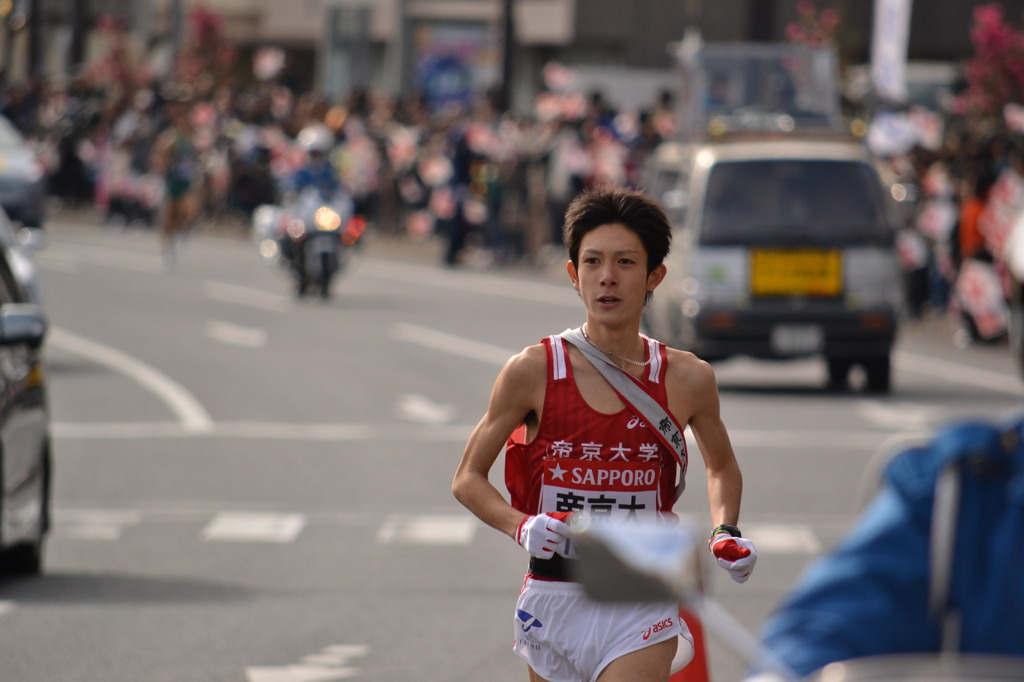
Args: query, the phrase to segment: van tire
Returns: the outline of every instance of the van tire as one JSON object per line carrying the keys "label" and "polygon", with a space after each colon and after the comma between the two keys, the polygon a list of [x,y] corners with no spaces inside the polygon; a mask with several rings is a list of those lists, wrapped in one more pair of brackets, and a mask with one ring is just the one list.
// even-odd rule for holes
{"label": "van tire", "polygon": [[843,359],[827,358],[828,382],[828,386],[829,390],[840,391],[846,390],[849,386],[849,376],[852,365],[851,361]]}
{"label": "van tire", "polygon": [[866,388],[868,392],[881,394],[888,393],[891,389],[891,359],[887,357],[868,360],[864,362],[863,366],[866,376]]}

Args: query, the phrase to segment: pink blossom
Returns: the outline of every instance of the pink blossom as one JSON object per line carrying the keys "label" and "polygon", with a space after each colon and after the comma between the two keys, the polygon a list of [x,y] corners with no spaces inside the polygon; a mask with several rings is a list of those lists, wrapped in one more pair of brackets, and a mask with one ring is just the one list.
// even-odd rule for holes
{"label": "pink blossom", "polygon": [[796,6],[796,10],[799,15],[806,16],[808,17],[814,14],[816,10],[814,3],[810,0],[799,0]]}

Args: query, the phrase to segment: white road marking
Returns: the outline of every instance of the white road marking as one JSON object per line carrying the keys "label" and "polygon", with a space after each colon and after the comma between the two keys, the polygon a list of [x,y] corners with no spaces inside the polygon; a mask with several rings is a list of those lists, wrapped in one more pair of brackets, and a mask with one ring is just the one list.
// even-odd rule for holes
{"label": "white road marking", "polygon": [[[791,429],[786,430],[750,429],[728,429],[732,445],[746,449],[773,448],[825,450],[829,449],[856,450],[873,449],[883,443],[891,434],[887,432]],[[694,447],[698,447],[695,439],[687,426],[686,433]]]}
{"label": "white road marking", "polygon": [[205,283],[205,293],[210,298],[224,302],[249,306],[272,312],[284,313],[291,309],[291,299],[280,294],[253,288],[215,281]]}
{"label": "white road marking", "polygon": [[[381,521],[380,514],[369,511],[341,511],[300,512],[283,510],[246,511],[230,509],[230,502],[208,501],[132,509],[54,508],[55,540],[75,540],[104,542],[121,540],[124,530],[148,522],[162,523],[177,522],[192,524],[205,521],[199,536],[207,541],[286,543],[295,541],[308,526],[335,527],[377,527],[376,541],[382,544],[402,544],[432,546],[469,546],[482,524],[469,514],[419,513],[393,514]],[[796,554],[819,555],[824,549],[816,528],[847,528],[854,518],[841,516],[823,523],[814,525],[798,522],[748,520],[743,525],[745,534],[755,540],[761,554]],[[326,664],[340,657],[363,655],[365,645],[335,645],[302,660],[304,664]],[[683,515],[685,521],[694,526],[701,524],[700,518]],[[0,600],[0,615],[4,603]]]}
{"label": "white road marking", "polygon": [[856,409],[865,420],[883,428],[901,431],[926,429],[935,422],[940,413],[940,408],[917,403],[910,403],[878,402],[866,400],[856,402]]}
{"label": "white road marking", "polygon": [[55,536],[79,540],[114,542],[120,540],[127,529],[138,525],[142,520],[141,512],[134,510],[70,509],[54,510]]}
{"label": "white road marking", "polygon": [[350,678],[359,674],[360,668],[349,666],[353,659],[366,656],[370,651],[369,645],[331,645],[318,653],[303,657],[299,664],[276,667],[246,667],[247,682],[326,682]]}
{"label": "white road marking", "polygon": [[899,369],[944,379],[950,382],[970,385],[985,389],[1003,392],[1013,396],[1024,396],[1024,383],[1016,373],[1005,374],[976,368],[968,365],[896,350],[894,359]]}
{"label": "white road marking", "polygon": [[421,424],[434,425],[448,424],[455,416],[455,407],[451,405],[443,405],[435,402],[424,396],[415,394],[405,394],[399,397],[397,408],[400,416],[405,420]]}
{"label": "white road marking", "polygon": [[8,600],[0,600],[0,616],[4,615],[13,611],[15,607],[16,603],[12,601]]}
{"label": "white road marking", "polygon": [[338,680],[351,678],[359,674],[360,668],[332,668],[316,665],[304,665],[300,664],[280,667],[246,667],[246,674],[249,682],[331,682]]}
{"label": "white road marking", "polygon": [[[898,351],[893,356],[898,370],[939,377],[951,383],[960,383],[1003,392],[1016,396],[1024,396],[1024,383],[1018,377],[977,369],[964,364]],[[399,340],[470,359],[500,366],[520,350],[507,349],[410,323],[396,323],[392,328],[392,336]],[[715,371],[723,381],[733,380],[748,375],[755,362],[744,358],[736,358],[728,361]],[[793,377],[793,368],[787,363],[757,363],[758,374],[775,371],[787,377]],[[819,376],[818,369],[805,364],[799,367],[802,378]]]}
{"label": "white road marking", "polygon": [[124,375],[150,391],[163,401],[178,418],[183,428],[190,433],[206,433],[212,429],[213,421],[209,414],[197,399],[180,384],[158,370],[136,358],[113,348],[57,327],[51,327],[48,334],[48,342],[69,352],[89,359]]}
{"label": "white road marking", "polygon": [[[57,439],[108,440],[167,438],[218,438],[329,442],[380,441],[415,441],[449,443],[464,443],[474,428],[472,424],[384,424],[221,422],[214,423],[209,430],[201,433],[187,431],[177,422],[108,422],[86,423],[56,422],[51,425],[51,432]],[[747,449],[772,448],[824,451],[831,449],[874,449],[890,441],[895,434],[888,432],[825,430],[818,431],[783,430],[730,429],[730,439],[735,446]],[[694,442],[692,435],[687,432],[690,443]],[[909,431],[897,435],[906,436]]]}
{"label": "white road marking", "polygon": [[462,515],[391,515],[378,531],[377,540],[383,544],[459,545],[468,545],[472,540],[478,524],[475,518]]}
{"label": "white road marking", "polygon": [[477,360],[490,364],[501,366],[513,355],[519,351],[511,351],[503,348],[409,323],[398,323],[392,326],[392,336],[397,339],[466,358]]}
{"label": "white road marking", "polygon": [[266,330],[259,328],[246,327],[219,320],[210,320],[206,322],[205,332],[208,337],[226,344],[245,348],[258,349],[266,346],[268,337]]}
{"label": "white road marking", "polygon": [[34,259],[41,268],[68,274],[78,272],[80,263],[80,259],[70,254],[57,254],[47,252],[34,255]]}
{"label": "white road marking", "polygon": [[422,287],[425,283],[435,287],[455,290],[461,292],[470,291],[492,297],[512,298],[571,308],[581,311],[581,303],[566,274],[565,286],[560,286],[513,278],[507,278],[464,272],[453,272],[432,266],[427,266],[405,263],[398,267],[391,261],[367,258],[360,266],[360,271],[375,277]]}
{"label": "white road marking", "polygon": [[304,514],[292,513],[241,512],[224,512],[216,515],[202,531],[202,537],[209,541],[261,542],[283,543],[293,542],[306,525],[307,519]]}
{"label": "white road marking", "polygon": [[95,440],[204,437],[213,438],[268,439],[299,441],[320,441],[333,442],[364,441],[388,436],[388,428],[366,425],[340,424],[249,422],[222,422],[212,423],[209,429],[201,432],[187,430],[178,422],[112,422],[80,423],[56,422],[51,425],[51,431],[56,438]]}
{"label": "white road marking", "polygon": [[822,544],[817,535],[809,525],[793,524],[759,523],[753,522],[743,524],[744,535],[753,539],[758,551],[769,554],[820,554],[823,549]]}
{"label": "white road marking", "polygon": [[93,265],[108,267],[147,274],[159,274],[163,272],[163,266],[159,255],[142,253],[133,251],[81,244],[61,244],[47,249],[38,255],[44,259],[51,258],[70,260],[75,260]]}

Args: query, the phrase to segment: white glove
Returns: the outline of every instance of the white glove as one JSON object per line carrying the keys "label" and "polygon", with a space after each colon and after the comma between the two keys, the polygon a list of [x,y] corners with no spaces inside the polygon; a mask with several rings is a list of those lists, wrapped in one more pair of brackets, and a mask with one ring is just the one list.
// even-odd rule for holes
{"label": "white glove", "polygon": [[734,581],[738,583],[743,583],[747,581],[753,569],[757,559],[757,551],[752,541],[746,538],[735,537],[725,532],[719,532],[711,539],[709,546],[716,559],[718,565],[727,570]]}
{"label": "white glove", "polygon": [[566,522],[573,512],[553,512],[525,517],[520,523],[516,533],[516,540],[531,556],[543,559],[551,559],[554,553],[565,554],[568,550],[566,546],[567,541],[573,533]]}

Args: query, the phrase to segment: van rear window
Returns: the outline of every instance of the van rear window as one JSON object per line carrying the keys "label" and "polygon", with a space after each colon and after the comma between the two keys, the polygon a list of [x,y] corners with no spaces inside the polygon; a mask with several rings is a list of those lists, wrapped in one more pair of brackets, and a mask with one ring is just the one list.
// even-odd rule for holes
{"label": "van rear window", "polygon": [[789,244],[836,245],[870,243],[891,243],[893,236],[886,212],[879,179],[874,169],[862,162],[813,160],[759,160],[717,163],[709,174],[701,226],[700,242],[707,244]]}

